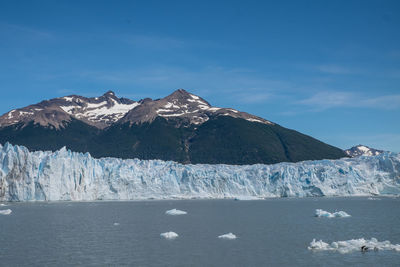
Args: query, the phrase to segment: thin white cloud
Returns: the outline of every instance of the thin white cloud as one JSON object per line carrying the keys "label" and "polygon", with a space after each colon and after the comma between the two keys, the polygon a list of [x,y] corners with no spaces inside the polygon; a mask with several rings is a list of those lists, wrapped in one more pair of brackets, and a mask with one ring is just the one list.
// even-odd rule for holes
{"label": "thin white cloud", "polygon": [[338,65],[326,64],[328,65],[321,65],[315,66],[315,69],[319,71],[320,72],[330,74],[355,74],[359,72],[358,70]]}
{"label": "thin white cloud", "polygon": [[323,92],[319,92],[315,94],[308,98],[298,101],[297,103],[315,108],[317,110],[323,110],[336,107],[347,106],[351,104],[352,100],[356,98],[354,94],[349,92],[333,92],[325,91]]}
{"label": "thin white cloud", "polygon": [[344,107],[351,108],[371,108],[391,110],[400,108],[400,94],[395,95],[373,96],[365,96],[358,94],[350,92],[341,92],[325,91],[323,92],[319,92],[315,94],[308,98],[298,101],[297,100],[297,104],[308,106],[310,107],[311,111],[320,111],[332,108]]}
{"label": "thin white cloud", "polygon": [[53,37],[53,34],[48,31],[43,30],[23,25],[12,24],[6,23],[0,23],[0,29],[3,31],[7,31],[11,33],[16,34],[28,36],[32,38],[45,39],[52,37]]}
{"label": "thin white cloud", "polygon": [[274,97],[274,95],[270,92],[254,92],[247,90],[246,91],[248,92],[244,93],[240,93],[235,96],[240,101],[248,104],[257,103],[262,103],[267,101]]}
{"label": "thin white cloud", "polygon": [[207,94],[226,94],[226,97],[233,98],[248,103],[253,103],[262,102],[281,92],[291,88],[291,84],[284,81],[263,79],[259,77],[260,75],[247,69],[229,69],[220,67],[210,66],[196,70],[189,70],[181,68],[177,68],[158,66],[158,67],[110,72],[98,71],[80,72],[79,75],[84,79],[106,82],[123,85],[130,85],[137,88],[144,87],[148,88],[151,87],[160,89],[164,88],[169,91],[172,89],[184,88],[188,89],[195,88]]}
{"label": "thin white cloud", "polygon": [[325,141],[333,145],[337,140],[340,140],[342,149],[347,149],[353,146],[359,145],[360,144],[368,146],[373,148],[378,149],[395,152],[400,152],[400,133],[394,133],[393,132],[389,133],[363,134],[357,133],[337,134],[330,136],[326,136]]}
{"label": "thin white cloud", "polygon": [[176,37],[159,35],[149,34],[145,35],[133,34],[115,34],[114,38],[118,39],[135,47],[143,48],[152,50],[156,50],[189,49],[195,48],[206,49],[231,49],[234,47],[230,44],[219,43],[211,40],[199,40],[185,39]]}
{"label": "thin white cloud", "polygon": [[176,38],[168,37],[145,35],[132,35],[124,37],[126,38],[124,39],[129,43],[135,46],[144,47],[150,49],[163,49],[182,48],[186,46],[186,42],[180,39]]}

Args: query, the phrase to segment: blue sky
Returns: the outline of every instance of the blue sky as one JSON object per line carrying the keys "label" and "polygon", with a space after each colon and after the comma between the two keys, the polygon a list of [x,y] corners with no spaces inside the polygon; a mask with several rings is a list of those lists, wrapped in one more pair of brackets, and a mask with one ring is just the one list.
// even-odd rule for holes
{"label": "blue sky", "polygon": [[359,144],[400,152],[400,1],[139,1],[0,1],[0,114],[46,99],[72,94],[98,96],[111,89],[118,95],[136,100],[147,97],[161,98],[180,87],[201,96],[215,106],[230,107],[251,113],[304,133],[341,148]]}

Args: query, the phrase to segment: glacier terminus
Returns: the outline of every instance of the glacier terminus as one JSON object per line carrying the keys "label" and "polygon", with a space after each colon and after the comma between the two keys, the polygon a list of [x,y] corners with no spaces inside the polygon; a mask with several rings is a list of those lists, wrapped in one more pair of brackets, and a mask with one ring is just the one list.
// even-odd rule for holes
{"label": "glacier terminus", "polygon": [[4,146],[0,145],[0,201],[74,201],[119,200],[168,199],[215,198],[258,199],[276,197],[341,196],[400,195],[400,154],[387,152],[374,156],[363,156],[355,158],[344,158],[336,160],[321,160],[290,163],[244,165],[204,164],[182,164],[170,161],[109,158],[94,158],[88,153],[77,153],[63,148],[55,152],[45,151],[30,152],[27,148],[7,143]]}

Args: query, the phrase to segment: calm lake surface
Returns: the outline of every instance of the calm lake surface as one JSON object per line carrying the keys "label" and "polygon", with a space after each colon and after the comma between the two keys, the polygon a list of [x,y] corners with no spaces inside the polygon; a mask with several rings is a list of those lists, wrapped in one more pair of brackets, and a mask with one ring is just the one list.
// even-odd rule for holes
{"label": "calm lake surface", "polygon": [[[115,202],[9,203],[0,209],[12,209],[12,215],[0,215],[0,266],[63,266],[67,265],[102,266],[106,265],[153,266],[341,266],[400,266],[400,252],[386,251],[342,254],[330,251],[314,252],[307,249],[313,238],[320,239],[329,243],[333,241],[375,237],[380,241],[388,240],[395,244],[400,244],[400,199],[384,198],[373,200],[366,198],[305,198],[301,199],[277,199],[254,201],[212,200],[181,200],[167,201]],[[348,218],[314,218],[315,208],[330,211],[343,210],[353,216]],[[165,211],[174,208],[188,211],[188,215],[174,216],[165,215]],[[174,231],[180,235],[176,240],[167,240],[160,237],[160,233]],[[230,232],[236,234],[238,238],[234,240],[223,240],[216,237]]]}

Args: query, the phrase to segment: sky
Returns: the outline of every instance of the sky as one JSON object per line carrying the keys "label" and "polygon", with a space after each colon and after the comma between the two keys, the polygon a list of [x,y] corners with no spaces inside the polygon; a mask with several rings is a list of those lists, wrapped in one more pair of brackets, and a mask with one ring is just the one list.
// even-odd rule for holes
{"label": "sky", "polygon": [[400,153],[400,1],[184,1],[38,1],[0,1],[0,114],[47,99],[75,94],[91,97],[99,96],[112,89],[118,96],[138,100],[148,97],[155,99],[165,97],[180,87],[204,98],[214,106],[233,108],[253,114],[306,134],[343,149],[359,144]]}

